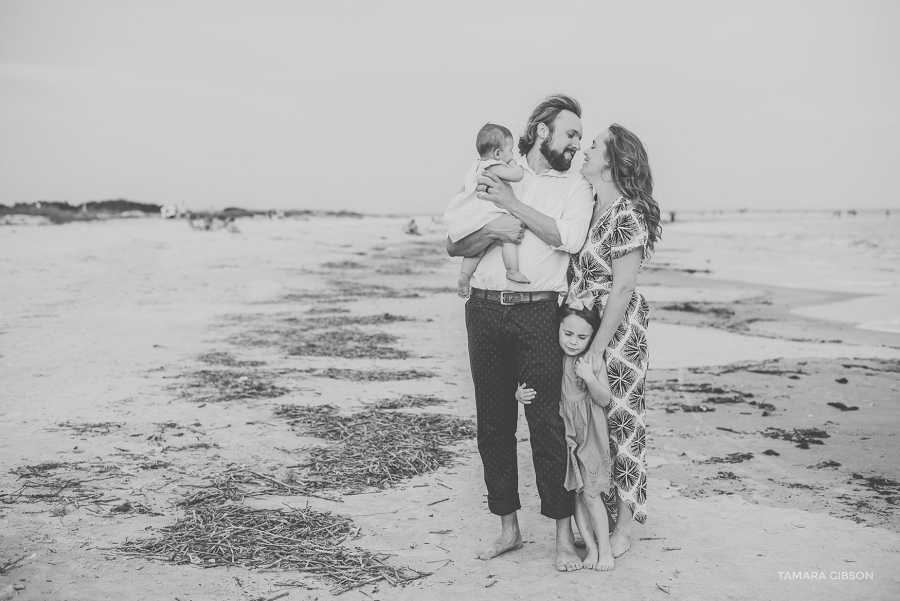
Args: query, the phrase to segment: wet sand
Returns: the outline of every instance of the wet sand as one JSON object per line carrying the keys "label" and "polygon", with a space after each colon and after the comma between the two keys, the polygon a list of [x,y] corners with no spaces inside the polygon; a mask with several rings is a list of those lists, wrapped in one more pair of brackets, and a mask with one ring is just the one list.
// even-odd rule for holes
{"label": "wet sand", "polygon": [[[185,223],[144,220],[0,229],[0,379],[3,391],[0,408],[0,564],[26,557],[0,575],[0,599],[11,584],[15,599],[264,599],[289,590],[285,599],[331,599],[332,583],[293,572],[271,573],[226,566],[209,569],[125,557],[115,551],[127,538],[152,537],[184,513],[175,503],[209,485],[209,478],[235,468],[302,480],[309,445],[322,444],[275,415],[278,406],[331,404],[349,413],[403,395],[432,395],[448,402],[410,411],[475,420],[461,303],[452,290],[459,261],[445,257],[441,226],[419,219],[421,236],[404,235],[402,218],[316,219],[305,221],[241,220],[238,233],[192,231]],[[651,304],[649,410],[650,519],[635,528],[635,543],[611,573],[557,574],[553,568],[552,524],[539,515],[524,418],[519,433],[524,548],[486,563],[471,558],[474,550],[491,540],[500,522],[486,511],[480,461],[472,439],[459,443],[452,465],[366,494],[343,495],[340,503],[297,495],[267,495],[243,501],[257,508],[310,507],[351,517],[361,535],[347,544],[390,554],[388,563],[432,574],[396,589],[384,581],[341,594],[344,599],[575,598],[604,594],[661,599],[892,598],[900,583],[894,567],[900,553],[900,473],[895,435],[900,418],[900,337],[792,314],[796,308],[847,299],[834,293],[776,288],[694,276],[650,263],[639,282]],[[65,503],[66,491],[21,488],[43,477],[81,482]],[[310,338],[305,327],[322,316],[332,318],[333,334]],[[227,374],[225,389],[203,378],[208,371]],[[848,572],[872,575],[870,580],[840,579]],[[284,580],[300,580],[304,587],[284,588]],[[128,501],[131,512],[110,511]]]}

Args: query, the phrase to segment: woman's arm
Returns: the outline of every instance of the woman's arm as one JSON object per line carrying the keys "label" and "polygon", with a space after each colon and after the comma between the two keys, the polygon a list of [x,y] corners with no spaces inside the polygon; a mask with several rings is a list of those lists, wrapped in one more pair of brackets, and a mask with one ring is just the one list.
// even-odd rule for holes
{"label": "woman's arm", "polygon": [[[605,369],[605,364],[601,358],[586,355],[577,360],[575,366],[576,375],[580,377],[585,384],[590,395],[594,403],[602,407],[608,406],[611,400],[611,393],[609,387],[604,385],[601,381],[595,374],[594,362],[597,362],[597,369]],[[604,374],[604,381],[606,377]]]}
{"label": "woman's arm", "polygon": [[450,256],[474,256],[481,252],[495,242],[520,244],[524,235],[524,224],[517,218],[511,215],[502,215],[471,234],[454,242],[448,237],[446,244],[447,251]]}
{"label": "woman's arm", "polygon": [[643,248],[637,248],[612,261],[613,281],[609,297],[603,312],[602,320],[589,352],[591,356],[602,358],[605,350],[616,331],[625,314],[637,282],[637,278],[643,256]]}

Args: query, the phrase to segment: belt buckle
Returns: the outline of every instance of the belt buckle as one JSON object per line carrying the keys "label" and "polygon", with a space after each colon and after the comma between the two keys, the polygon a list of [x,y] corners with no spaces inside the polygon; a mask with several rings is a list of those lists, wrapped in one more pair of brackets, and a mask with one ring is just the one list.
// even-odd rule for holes
{"label": "belt buckle", "polygon": [[514,295],[519,294],[518,292],[508,291],[500,291],[500,304],[503,306],[509,306],[515,304],[513,301],[506,302],[504,299],[504,295]]}

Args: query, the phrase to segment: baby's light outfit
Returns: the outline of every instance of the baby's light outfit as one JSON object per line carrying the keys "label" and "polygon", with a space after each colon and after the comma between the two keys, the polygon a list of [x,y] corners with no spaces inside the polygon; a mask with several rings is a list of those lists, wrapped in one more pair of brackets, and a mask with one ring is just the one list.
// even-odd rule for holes
{"label": "baby's light outfit", "polygon": [[452,242],[456,242],[464,237],[481,229],[484,225],[505,214],[504,210],[498,208],[492,202],[476,198],[478,179],[483,171],[488,167],[495,165],[506,165],[502,162],[492,159],[475,161],[465,175],[465,189],[451,200],[445,212],[444,217],[448,230],[448,235]]}

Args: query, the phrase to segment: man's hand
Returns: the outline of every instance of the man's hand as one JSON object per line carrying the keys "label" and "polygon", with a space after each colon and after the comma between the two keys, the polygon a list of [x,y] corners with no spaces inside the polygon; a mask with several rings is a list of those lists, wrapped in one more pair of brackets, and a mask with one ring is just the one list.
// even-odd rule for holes
{"label": "man's hand", "polygon": [[495,219],[484,226],[483,231],[493,240],[500,243],[507,243],[520,244],[524,236],[525,230],[524,224],[518,219],[510,215],[504,215]]}
{"label": "man's hand", "polygon": [[488,171],[484,171],[478,181],[479,184],[476,189],[479,193],[475,196],[480,199],[492,202],[499,208],[511,212],[511,208],[519,202],[509,184],[501,179],[496,175]]}

